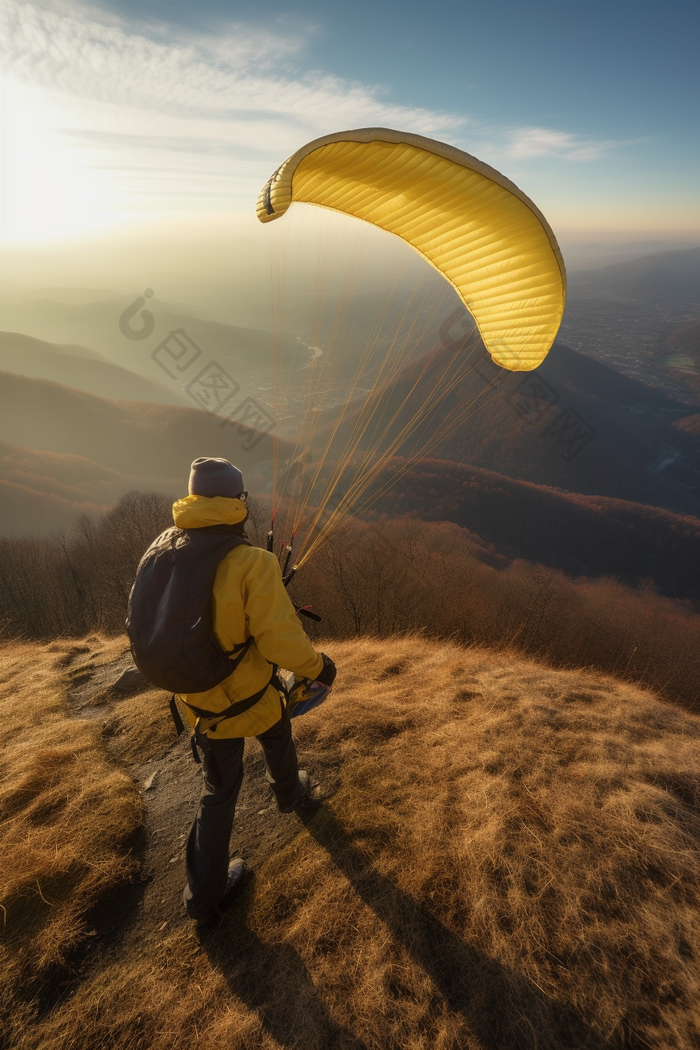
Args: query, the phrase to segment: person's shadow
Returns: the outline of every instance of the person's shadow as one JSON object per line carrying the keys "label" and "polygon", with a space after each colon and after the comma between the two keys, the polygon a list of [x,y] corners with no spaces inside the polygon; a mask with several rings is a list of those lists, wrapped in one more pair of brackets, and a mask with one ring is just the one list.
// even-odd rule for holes
{"label": "person's shadow", "polygon": [[[432,981],[436,989],[453,1012],[461,1014],[476,1045],[484,1050],[612,1050],[620,1041],[610,1042],[594,1030],[574,1008],[550,998],[523,974],[502,965],[468,944],[447,928],[423,906],[374,869],[372,855],[359,847],[328,805],[323,804],[302,820],[311,835],[348,879],[358,895]],[[337,1050],[367,1050],[364,1041],[333,1020],[301,957],[289,944],[263,944],[245,924],[246,894],[226,917],[217,933],[202,942],[213,965],[226,977],[232,992],[257,1013],[267,1031],[284,1047],[320,1047]],[[285,973],[289,976],[286,988],[280,989]],[[382,1034],[375,1031],[373,1045]],[[400,1006],[400,990],[395,1005]]]}
{"label": "person's shadow", "polygon": [[227,908],[219,925],[201,933],[200,942],[211,963],[225,978],[232,994],[257,1014],[263,1028],[282,1048],[325,1050],[367,1050],[366,1044],[333,1019],[311,977],[301,956],[291,945],[279,942],[267,943],[261,940],[247,923],[246,914],[254,877],[250,874],[245,892],[233,905]]}

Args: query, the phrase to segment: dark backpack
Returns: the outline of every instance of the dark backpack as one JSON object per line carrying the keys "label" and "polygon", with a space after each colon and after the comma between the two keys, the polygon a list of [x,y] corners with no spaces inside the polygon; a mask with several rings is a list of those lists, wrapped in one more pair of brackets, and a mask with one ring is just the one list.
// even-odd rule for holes
{"label": "dark backpack", "polygon": [[141,559],[129,598],[126,625],[134,661],[146,679],[155,686],[176,694],[204,692],[219,684],[233,672],[252,642],[252,638],[226,653],[219,643],[213,629],[213,588],[218,564],[236,545],[250,545],[248,539],[228,525],[217,525],[193,529],[169,528],[154,541]]}

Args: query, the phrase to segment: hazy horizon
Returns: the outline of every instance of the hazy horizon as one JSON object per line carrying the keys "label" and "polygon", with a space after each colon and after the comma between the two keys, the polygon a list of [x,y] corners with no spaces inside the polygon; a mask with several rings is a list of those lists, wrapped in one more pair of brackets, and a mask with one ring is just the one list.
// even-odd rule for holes
{"label": "hazy horizon", "polygon": [[[430,269],[412,250],[390,235],[353,220],[299,204],[284,223],[261,226],[253,216],[232,214],[183,221],[135,226],[66,241],[5,245],[0,257],[0,305],[24,302],[47,297],[60,302],[82,304],[141,294],[145,288],[153,288],[158,299],[187,310],[204,310],[209,317],[231,324],[271,328],[274,281],[270,270],[276,258],[284,256],[286,263],[304,269],[310,287],[314,281],[320,244],[325,264],[341,283],[347,276],[350,257],[362,280],[374,287],[386,276],[388,286],[398,272],[417,277]],[[648,229],[635,236],[626,231],[601,237],[577,232],[558,238],[569,274],[666,252],[700,247],[700,235],[681,238],[670,231],[654,237]]]}

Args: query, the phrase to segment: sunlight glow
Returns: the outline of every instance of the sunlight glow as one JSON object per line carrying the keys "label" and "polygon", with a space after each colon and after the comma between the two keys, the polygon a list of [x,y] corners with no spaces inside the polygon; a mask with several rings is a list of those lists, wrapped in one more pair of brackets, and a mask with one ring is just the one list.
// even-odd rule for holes
{"label": "sunlight glow", "polygon": [[107,194],[101,172],[92,168],[84,150],[66,143],[57,128],[52,127],[53,115],[27,99],[15,83],[3,78],[0,89],[0,236],[4,242],[21,242],[85,234],[103,228],[109,220]]}

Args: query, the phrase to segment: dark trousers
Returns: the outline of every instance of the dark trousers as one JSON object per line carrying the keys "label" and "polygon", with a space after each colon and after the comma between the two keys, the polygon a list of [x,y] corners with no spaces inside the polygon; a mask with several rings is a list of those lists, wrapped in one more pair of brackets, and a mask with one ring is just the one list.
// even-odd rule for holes
{"label": "dark trousers", "polygon": [[[235,808],[243,777],[244,738],[209,739],[220,774],[221,786],[212,785],[209,759],[204,755],[204,786],[197,813],[192,826],[187,844],[186,859],[187,884],[183,897],[189,917],[200,920],[219,904],[226,890],[229,859],[229,844],[235,813]],[[257,738],[263,749],[268,781],[281,807],[291,804],[298,793],[298,764],[295,746],[292,737],[290,719],[285,715],[274,725]]]}

